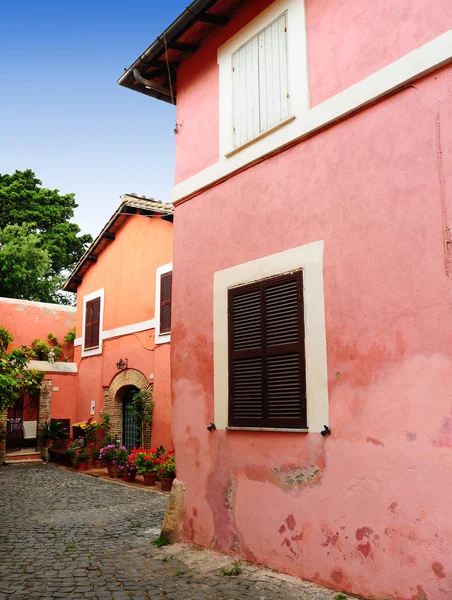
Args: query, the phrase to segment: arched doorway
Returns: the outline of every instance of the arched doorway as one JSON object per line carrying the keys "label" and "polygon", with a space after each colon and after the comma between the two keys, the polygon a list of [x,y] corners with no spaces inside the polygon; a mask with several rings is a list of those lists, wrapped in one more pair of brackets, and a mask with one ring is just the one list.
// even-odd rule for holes
{"label": "arched doorway", "polygon": [[129,451],[133,448],[141,445],[141,421],[133,409],[133,395],[140,390],[137,387],[132,385],[128,385],[121,388],[117,391],[118,401],[122,403],[122,431],[121,442]]}
{"label": "arched doorway", "polygon": [[[126,407],[130,405],[133,395],[137,390],[146,391],[152,400],[153,390],[153,384],[148,381],[144,374],[135,369],[127,369],[118,373],[111,381],[110,386],[104,389],[104,412],[110,413],[111,433],[125,445],[130,449],[137,444],[132,442],[135,435],[135,428],[138,424],[133,424],[131,417],[132,413]],[[145,432],[145,447],[149,447],[151,439],[151,430]],[[131,448],[127,445],[132,443]]]}

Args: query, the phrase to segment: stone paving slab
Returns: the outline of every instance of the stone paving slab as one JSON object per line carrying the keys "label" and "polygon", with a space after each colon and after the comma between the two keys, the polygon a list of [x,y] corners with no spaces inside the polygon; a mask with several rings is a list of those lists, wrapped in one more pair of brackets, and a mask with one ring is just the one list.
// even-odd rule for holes
{"label": "stone paving slab", "polygon": [[[142,490],[71,472],[49,465],[4,467],[0,470],[0,600],[53,600],[61,598],[80,599],[87,598],[117,600],[323,600],[333,600],[337,593],[317,585],[248,564],[237,564],[229,557],[181,544],[156,548],[151,542],[158,537],[168,498],[160,493],[147,493]],[[223,571],[230,571],[235,568],[236,576],[225,575]]]}

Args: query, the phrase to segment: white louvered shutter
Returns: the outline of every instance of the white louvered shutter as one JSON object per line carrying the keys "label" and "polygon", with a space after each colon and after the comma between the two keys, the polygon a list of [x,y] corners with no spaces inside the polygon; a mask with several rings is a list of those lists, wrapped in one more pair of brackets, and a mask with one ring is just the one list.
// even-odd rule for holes
{"label": "white louvered shutter", "polygon": [[234,147],[240,146],[259,134],[276,125],[290,116],[288,85],[287,40],[287,16],[285,12],[284,14],[235,52],[232,57],[233,79],[233,139]]}

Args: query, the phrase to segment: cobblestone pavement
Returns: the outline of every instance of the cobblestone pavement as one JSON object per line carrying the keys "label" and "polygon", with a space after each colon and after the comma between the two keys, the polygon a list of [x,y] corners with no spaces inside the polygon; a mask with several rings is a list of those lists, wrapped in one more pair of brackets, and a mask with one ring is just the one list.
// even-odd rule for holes
{"label": "cobblestone pavement", "polygon": [[164,495],[86,476],[48,465],[4,467],[0,469],[0,600],[78,598],[93,598],[117,600],[207,599],[212,600],[329,600],[337,596],[333,591],[247,564],[237,565],[236,576],[225,575],[222,571],[230,571],[235,565],[230,557],[184,545],[157,548],[150,542],[158,537],[167,501]]}

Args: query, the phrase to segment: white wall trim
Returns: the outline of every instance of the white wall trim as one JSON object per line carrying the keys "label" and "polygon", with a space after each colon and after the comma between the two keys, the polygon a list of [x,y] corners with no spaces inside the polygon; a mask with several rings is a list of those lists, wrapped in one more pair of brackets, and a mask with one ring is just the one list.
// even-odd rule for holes
{"label": "white wall trim", "polygon": [[104,331],[103,336],[103,340],[135,333],[148,330],[155,328],[155,319],[151,319],[149,320],[135,323]]}
{"label": "white wall trim", "polygon": [[160,296],[161,284],[160,286],[161,275],[173,271],[173,265],[174,264],[170,263],[162,266],[159,266],[156,270],[156,283],[155,306],[155,343],[158,344],[167,343],[171,341],[171,333],[160,333]]}
{"label": "white wall trim", "polygon": [[27,367],[30,369],[34,369],[43,372],[70,373],[78,373],[77,364],[72,362],[57,362],[51,363],[47,361],[32,360],[27,363]]}
{"label": "white wall trim", "polygon": [[[219,149],[220,161],[225,157],[230,157],[238,152],[238,148],[234,147],[233,136],[233,103],[232,56],[238,49],[286,12],[288,39],[287,50],[291,116],[292,121],[296,116],[308,109],[307,35],[306,30],[305,5],[303,0],[277,0],[226,42],[219,48],[217,57],[219,68]],[[244,148],[256,144],[272,132],[267,130],[244,144]]]}
{"label": "white wall trim", "polygon": [[[104,304],[104,298],[105,292],[104,288],[102,288],[84,296],[83,299],[83,308],[82,331],[82,349],[81,356],[82,358],[101,354],[103,345],[103,326]],[[99,343],[98,347],[87,349],[84,348],[85,340],[85,331],[86,309],[86,303],[96,298],[100,298],[99,335]]]}
{"label": "white wall trim", "polygon": [[[309,90],[306,86],[306,96],[298,107],[295,97],[292,101],[292,112],[297,118],[291,123],[227,158],[223,155],[226,147],[221,141],[220,158],[218,162],[175,186],[172,191],[171,202],[177,203],[228,177],[228,176],[309,136],[321,129],[345,118],[352,113],[364,108],[429,73],[452,61],[452,29],[430,41],[322,103],[312,108],[308,107]],[[297,75],[303,80],[305,71],[307,80],[307,60],[305,66],[304,57],[308,55],[305,50],[302,56],[302,72]],[[229,97],[223,98],[220,93],[220,111],[224,111],[224,104]],[[220,117],[220,140],[225,140],[225,135],[221,128],[225,126]],[[220,90],[223,83],[220,69]]]}
{"label": "white wall trim", "polygon": [[325,424],[329,426],[326,339],[323,275],[323,257],[324,241],[318,241],[261,258],[214,273],[213,319],[214,329],[214,421],[217,429],[226,429],[228,423],[228,291],[231,287],[302,269],[303,275],[305,314],[305,335],[307,406],[308,428],[309,432],[321,432]]}
{"label": "white wall trim", "polygon": [[[102,336],[103,340],[114,338],[153,329],[155,328],[155,319],[151,319],[145,321],[134,323],[104,331]],[[83,340],[81,337],[74,340],[74,346],[82,346]]]}

